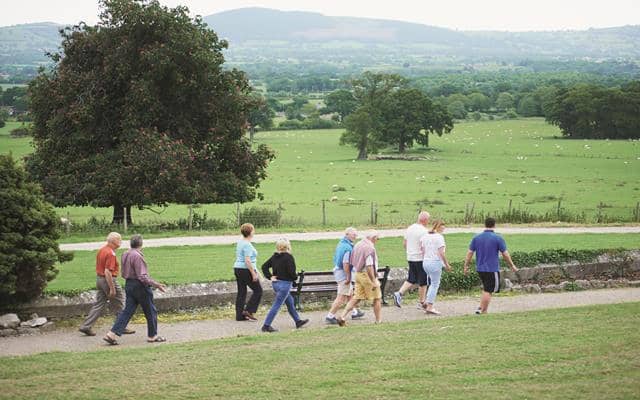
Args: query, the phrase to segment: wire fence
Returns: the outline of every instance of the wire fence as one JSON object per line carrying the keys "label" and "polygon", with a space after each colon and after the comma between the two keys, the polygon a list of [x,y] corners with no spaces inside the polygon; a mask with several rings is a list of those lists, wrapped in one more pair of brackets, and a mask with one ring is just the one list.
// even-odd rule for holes
{"label": "wire fence", "polygon": [[640,201],[630,206],[615,206],[602,202],[592,205],[582,204],[580,208],[566,206],[567,202],[561,198],[552,204],[530,206],[510,199],[502,206],[482,204],[471,202],[455,207],[436,201],[429,203],[399,201],[381,204],[374,201],[360,201],[338,202],[327,200],[305,203],[266,203],[188,206],[182,216],[166,217],[159,216],[139,222],[127,223],[127,218],[120,224],[114,225],[109,218],[91,216],[83,221],[69,215],[61,220],[62,227],[67,234],[87,232],[103,232],[116,227],[126,233],[130,228],[140,233],[171,231],[234,231],[242,224],[248,222],[259,228],[280,229],[342,229],[347,226],[361,226],[400,227],[413,223],[419,210],[428,210],[434,218],[441,218],[451,225],[482,224],[489,215],[502,224],[565,223],[588,224],[640,223]]}

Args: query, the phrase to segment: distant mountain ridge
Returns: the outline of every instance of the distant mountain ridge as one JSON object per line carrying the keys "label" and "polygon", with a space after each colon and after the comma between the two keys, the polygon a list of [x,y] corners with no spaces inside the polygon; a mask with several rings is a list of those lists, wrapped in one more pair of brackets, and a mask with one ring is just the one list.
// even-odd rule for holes
{"label": "distant mountain ridge", "polygon": [[[231,44],[231,57],[236,49],[253,51],[257,43],[286,42],[288,47],[315,46],[319,43],[359,43],[366,46],[419,46],[420,51],[441,56],[451,55],[469,57],[511,57],[524,58],[541,56],[545,57],[581,57],[640,60],[640,25],[576,31],[511,32],[491,31],[460,31],[421,24],[389,20],[349,17],[333,17],[311,12],[285,11],[262,8],[240,8],[203,17],[204,21],[222,38],[227,38]],[[48,61],[44,52],[57,50],[61,39],[57,31],[63,26],[47,22],[0,27],[0,65],[15,64],[35,64]]]}

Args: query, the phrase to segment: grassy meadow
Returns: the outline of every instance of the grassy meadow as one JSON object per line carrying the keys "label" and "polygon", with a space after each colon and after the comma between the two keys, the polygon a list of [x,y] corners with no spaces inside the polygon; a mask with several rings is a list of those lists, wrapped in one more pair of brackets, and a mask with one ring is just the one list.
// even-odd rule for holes
{"label": "grassy meadow", "polygon": [[[464,399],[479,398],[506,399],[630,399],[640,397],[640,303],[621,304],[561,309],[519,313],[430,319],[410,322],[303,330],[277,334],[135,348],[112,348],[86,353],[54,353],[3,359],[0,371],[1,398],[12,399],[88,399],[144,397],[170,399],[247,399],[320,398],[385,399],[412,398]],[[122,384],[122,378],[102,379],[96,377],[96,371],[109,371],[139,384]]]}
{"label": "grassy meadow", "polygon": [[[211,246],[191,246],[147,248],[143,251],[150,267],[150,275],[159,280],[169,284],[180,284],[197,282],[234,281],[232,266],[235,256],[235,245],[213,245]],[[530,252],[535,250],[559,248],[568,249],[611,249],[616,248],[637,249],[640,242],[640,234],[569,234],[565,235],[504,235],[510,251]],[[57,265],[60,271],[56,279],[49,283],[46,291],[50,293],[83,291],[95,288],[95,251],[76,251],[73,261]],[[322,241],[292,242],[292,250],[299,270],[327,270],[332,268],[332,257],[336,244],[336,240],[320,240]],[[381,264],[404,268],[407,264],[401,238],[382,238],[377,245]],[[447,256],[451,262],[460,262],[464,259],[472,234],[451,234],[446,236],[447,242]],[[261,265],[274,251],[274,244],[255,244],[259,254],[258,261]],[[119,250],[118,255],[122,254],[123,250]]]}
{"label": "grassy meadow", "polygon": [[[640,199],[640,141],[576,140],[561,139],[559,130],[540,119],[522,119],[457,123],[453,132],[440,137],[432,135],[430,139],[431,151],[418,147],[410,150],[411,154],[427,156],[429,161],[357,161],[355,148],[339,145],[340,130],[290,131],[259,132],[256,136],[257,143],[265,143],[275,150],[277,157],[269,166],[268,177],[258,190],[264,194],[264,200],[242,205],[284,209],[282,226],[302,229],[322,227],[322,200],[326,200],[325,216],[327,228],[369,224],[371,217],[371,202],[377,204],[379,226],[401,226],[413,220],[416,210],[423,207],[450,222],[461,223],[465,214],[465,208],[473,206],[475,213],[506,211],[511,201],[512,208],[539,214],[556,213],[559,200],[562,211],[573,215],[585,213],[585,223],[608,222],[633,222],[633,211]],[[171,205],[160,214],[147,210],[133,210],[134,222],[148,223],[186,218],[188,214],[187,205]],[[87,207],[66,207],[58,211],[79,224],[92,216],[110,221],[112,210]],[[235,221],[236,204],[202,206],[195,211],[225,221]],[[12,151],[18,156],[28,152],[29,139],[8,139],[5,127],[0,133],[0,152]]]}

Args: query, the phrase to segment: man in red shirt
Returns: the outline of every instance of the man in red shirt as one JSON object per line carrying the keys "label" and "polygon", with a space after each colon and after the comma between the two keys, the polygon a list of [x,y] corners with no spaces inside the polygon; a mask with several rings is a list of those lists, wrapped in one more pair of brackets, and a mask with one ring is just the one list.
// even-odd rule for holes
{"label": "man in red shirt", "polygon": [[[109,303],[114,311],[116,311],[116,315],[120,313],[124,307],[125,296],[123,291],[116,279],[119,272],[119,266],[115,251],[121,246],[121,236],[116,232],[110,232],[107,238],[107,243],[98,251],[96,259],[96,270],[97,278],[96,282],[97,290],[97,298],[82,326],[78,330],[88,336],[95,336],[96,334],[92,327],[100,316],[107,305]],[[136,332],[129,329],[125,329],[124,333],[129,334]]]}

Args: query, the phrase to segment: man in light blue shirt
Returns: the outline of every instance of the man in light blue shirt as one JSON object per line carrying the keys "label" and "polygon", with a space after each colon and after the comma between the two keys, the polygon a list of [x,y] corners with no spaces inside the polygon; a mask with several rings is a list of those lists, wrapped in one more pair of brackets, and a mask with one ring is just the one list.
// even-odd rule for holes
{"label": "man in light blue shirt", "polygon": [[506,243],[502,237],[494,232],[496,220],[490,217],[485,220],[485,231],[473,237],[464,263],[464,274],[468,275],[468,266],[475,252],[476,256],[476,269],[481,281],[483,285],[483,292],[481,298],[480,307],[476,310],[476,314],[487,313],[492,293],[498,293],[500,289],[500,273],[499,254],[502,254],[503,259],[506,261],[514,272],[518,271],[511,258],[507,249]]}

